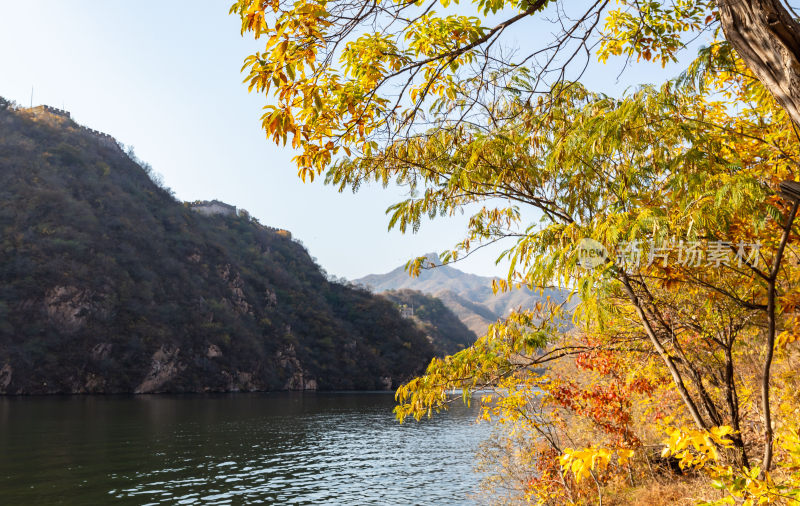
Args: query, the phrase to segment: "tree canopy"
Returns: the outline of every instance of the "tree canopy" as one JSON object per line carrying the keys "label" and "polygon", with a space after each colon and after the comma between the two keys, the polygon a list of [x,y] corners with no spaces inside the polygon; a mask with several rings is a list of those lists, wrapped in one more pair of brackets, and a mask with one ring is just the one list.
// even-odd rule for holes
{"label": "tree canopy", "polygon": [[[283,1],[239,0],[230,9],[242,18],[242,31],[266,40],[265,49],[246,58],[244,67],[250,89],[273,96],[262,118],[263,126],[273,140],[285,143],[291,134],[293,147],[301,149],[295,160],[303,179],[341,162],[335,155],[370,156],[395,142],[414,138],[443,125],[456,129],[461,125],[495,128],[509,121],[500,104],[503,96],[514,92],[529,102],[550,94],[553,87],[579,75],[594,52],[602,62],[615,55],[660,62],[674,61],[687,41],[706,32],[717,36],[722,26],[731,37],[729,41],[797,123],[800,117],[792,104],[799,100],[796,52],[800,46],[800,27],[778,1],[743,2],[703,0],[684,0],[667,2],[591,1],[572,3],[543,0],[475,0],[463,6],[449,0],[360,2],[356,0],[320,1]],[[506,32],[537,17],[551,22],[553,36],[544,35],[526,47],[514,48],[506,45]],[[376,166],[367,176],[385,179],[393,175]],[[769,37],[778,37],[777,55],[768,52]],[[761,55],[745,50],[759,46]],[[768,31],[758,23],[770,23]],[[780,70],[787,72],[780,81]]]}
{"label": "tree canopy", "polygon": [[[598,500],[623,486],[657,482],[652,464],[670,462],[706,473],[713,500],[724,502],[773,502],[800,496],[798,427],[792,415],[800,406],[792,366],[798,355],[792,344],[800,337],[797,203],[778,194],[779,182],[796,179],[800,136],[796,127],[798,24],[780,2],[677,1],[669,2],[473,2],[466,6],[447,2],[257,2],[242,0],[231,8],[243,21],[242,30],[267,39],[265,50],[247,58],[244,69],[251,89],[272,96],[262,120],[267,134],[277,143],[292,141],[301,178],[321,174],[340,190],[355,189],[367,181],[408,186],[411,196],[389,208],[390,226],[414,231],[428,218],[476,208],[462,241],[442,258],[454,261],[483,244],[508,238],[509,276],[495,288],[564,286],[572,290],[579,304],[564,316],[565,306],[546,304],[498,322],[470,348],[431,363],[426,374],[398,389],[398,418],[421,418],[446,407],[458,388],[466,401],[482,390],[483,417],[498,420],[510,428],[487,451],[489,465],[521,496],[552,504]],[[611,97],[594,91],[578,79],[588,60],[618,57],[664,64],[675,60],[691,38],[707,37],[707,43],[678,78]],[[552,20],[553,36],[513,50],[503,43],[514,27],[536,18]],[[580,245],[589,239],[600,256],[589,266]],[[524,209],[538,210],[539,223],[523,222]],[[656,456],[648,449],[663,438],[664,452]],[[420,258],[409,266],[412,272],[423,266]]]}

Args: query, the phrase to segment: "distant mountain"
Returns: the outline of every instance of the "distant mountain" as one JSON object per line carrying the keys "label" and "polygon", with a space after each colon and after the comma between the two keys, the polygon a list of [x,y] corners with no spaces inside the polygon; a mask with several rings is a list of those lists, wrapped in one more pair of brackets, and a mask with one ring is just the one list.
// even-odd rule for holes
{"label": "distant mountain", "polygon": [[232,206],[217,201],[181,203],[151,179],[147,166],[124,152],[112,137],[76,124],[66,112],[50,108],[19,109],[0,99],[0,394],[171,392],[302,389],[389,389],[422,372],[435,353],[436,345],[414,321],[402,317],[394,303],[358,288],[329,282],[306,250],[288,232],[264,226]]}
{"label": "distant mountain", "polygon": [[515,309],[532,309],[537,302],[549,297],[553,300],[561,301],[566,296],[559,290],[546,290],[543,296],[526,288],[516,289],[503,293],[494,294],[492,290],[492,281],[499,278],[485,277],[467,273],[448,265],[443,265],[436,253],[430,253],[426,256],[437,268],[422,269],[418,277],[409,276],[403,265],[385,274],[373,274],[354,280],[354,283],[366,286],[377,293],[393,290],[409,289],[429,294],[441,299],[444,304],[454,312],[465,325],[479,336],[485,334],[488,326]]}
{"label": "distant mountain", "polygon": [[421,269],[419,277],[410,277],[404,266],[398,267],[386,274],[373,274],[354,280],[355,283],[367,286],[376,292],[382,292],[387,290],[410,289],[432,294],[448,290],[458,295],[474,302],[482,302],[492,296],[491,282],[492,278],[466,273],[448,265],[442,266],[439,257],[434,253],[429,253],[427,256],[430,261],[439,267],[428,269]]}

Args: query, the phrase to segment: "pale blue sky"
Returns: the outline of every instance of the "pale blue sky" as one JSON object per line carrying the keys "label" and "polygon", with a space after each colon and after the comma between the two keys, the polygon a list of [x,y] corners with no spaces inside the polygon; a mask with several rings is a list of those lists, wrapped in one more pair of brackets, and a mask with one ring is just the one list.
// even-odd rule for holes
{"label": "pale blue sky", "polygon": [[[441,219],[425,224],[417,235],[387,232],[386,208],[398,199],[400,191],[365,187],[357,194],[340,194],[320,183],[302,184],[291,161],[292,152],[268,142],[258,123],[265,97],[247,93],[240,71],[243,58],[259,46],[254,41],[240,37],[238,18],[227,15],[231,0],[135,0],[0,0],[0,95],[28,106],[33,85],[33,103],[67,108],[77,122],[112,135],[125,144],[134,146],[138,157],[152,165],[180,200],[218,199],[248,210],[264,224],[289,229],[328,272],[351,279],[392,269],[416,255],[447,249],[459,240],[467,218]],[[621,83],[616,82],[620,62],[590,71],[587,83],[602,91],[618,94],[625,86],[647,80],[657,82],[676,73],[680,66],[663,70],[653,65],[640,66]],[[457,267],[483,275],[504,275],[503,269],[494,266],[497,248],[476,253]]]}

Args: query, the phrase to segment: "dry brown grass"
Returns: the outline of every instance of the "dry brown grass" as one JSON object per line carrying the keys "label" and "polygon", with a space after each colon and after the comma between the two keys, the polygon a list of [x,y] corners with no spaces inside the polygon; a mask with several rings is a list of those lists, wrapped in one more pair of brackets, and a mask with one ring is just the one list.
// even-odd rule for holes
{"label": "dry brown grass", "polygon": [[709,487],[708,479],[704,477],[680,477],[676,476],[670,481],[652,481],[637,487],[627,489],[604,499],[603,504],[618,506],[626,505],[645,506],[688,505],[695,505],[701,499],[718,498],[719,492]]}

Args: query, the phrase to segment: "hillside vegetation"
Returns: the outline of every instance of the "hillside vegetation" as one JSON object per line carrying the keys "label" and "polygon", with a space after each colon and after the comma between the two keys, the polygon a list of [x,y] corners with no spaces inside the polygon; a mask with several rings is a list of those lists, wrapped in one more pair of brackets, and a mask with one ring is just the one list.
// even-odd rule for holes
{"label": "hillside vegetation", "polygon": [[457,352],[473,344],[477,337],[441,299],[413,290],[405,289],[401,290],[390,290],[381,294],[399,306],[403,306],[410,309],[413,313],[412,317],[428,336],[430,341],[435,345],[440,354],[449,355]]}
{"label": "hillside vegetation", "polygon": [[414,322],[401,318],[394,303],[357,288],[329,282],[305,249],[285,232],[264,227],[246,215],[201,217],[153,182],[146,171],[111,139],[86,130],[67,118],[18,110],[3,100],[0,104],[0,393],[177,392],[291,389],[387,389],[421,371],[434,354],[434,347]]}

